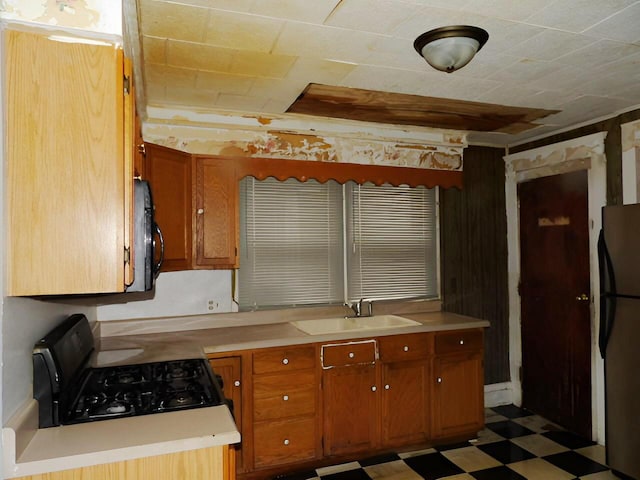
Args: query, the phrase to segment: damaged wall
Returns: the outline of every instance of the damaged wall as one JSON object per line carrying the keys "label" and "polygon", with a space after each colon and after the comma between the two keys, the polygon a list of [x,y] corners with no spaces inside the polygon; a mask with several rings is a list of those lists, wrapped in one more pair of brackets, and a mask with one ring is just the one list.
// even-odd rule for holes
{"label": "damaged wall", "polygon": [[[220,117],[208,119],[195,116],[187,117],[179,115],[160,120],[148,120],[144,123],[143,136],[145,141],[195,154],[238,156],[373,165],[396,166],[455,171],[461,171],[463,166],[463,151],[466,146],[466,137],[458,133],[427,132],[409,133],[405,130],[403,136],[393,129],[385,129],[379,126],[371,128],[335,122],[325,125],[320,121],[315,126],[303,121],[243,117],[244,125],[233,124],[219,125]],[[230,123],[234,117],[227,117]]]}
{"label": "damaged wall", "polygon": [[107,2],[103,0],[3,0],[0,4],[0,17],[6,20],[24,22],[55,27],[71,28],[100,33],[112,34],[122,36],[122,0],[111,0]]}

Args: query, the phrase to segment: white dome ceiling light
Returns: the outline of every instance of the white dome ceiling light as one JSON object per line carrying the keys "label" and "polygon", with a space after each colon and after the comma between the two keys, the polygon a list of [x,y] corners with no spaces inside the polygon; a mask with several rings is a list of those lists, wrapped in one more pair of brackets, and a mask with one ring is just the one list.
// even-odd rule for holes
{"label": "white dome ceiling light", "polygon": [[478,27],[464,26],[448,26],[435,29],[422,34],[414,40],[414,49],[434,68],[444,72],[451,73],[467,65],[488,40],[489,35],[485,30]]}

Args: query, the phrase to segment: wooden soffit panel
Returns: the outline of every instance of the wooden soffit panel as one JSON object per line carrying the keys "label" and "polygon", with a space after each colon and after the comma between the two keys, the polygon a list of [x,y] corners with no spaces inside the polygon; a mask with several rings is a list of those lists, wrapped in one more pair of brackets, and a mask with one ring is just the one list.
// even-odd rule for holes
{"label": "wooden soffit panel", "polygon": [[396,186],[404,184],[411,186],[423,186],[430,188],[437,186],[445,188],[453,187],[462,188],[463,171],[440,170],[374,165],[368,165],[295,160],[283,160],[267,158],[254,158],[236,157],[231,159],[236,165],[236,169],[238,180],[249,175],[261,180],[268,177],[274,177],[282,181],[292,177],[304,182],[311,179],[324,183],[329,180],[334,180],[341,184],[351,180],[360,184],[370,182],[379,185],[386,183]]}
{"label": "wooden soffit panel", "polygon": [[469,131],[497,132],[515,134],[523,132],[538,126],[532,122],[559,111],[508,106],[405,94],[332,86],[311,83],[286,112],[388,124],[408,125]]}

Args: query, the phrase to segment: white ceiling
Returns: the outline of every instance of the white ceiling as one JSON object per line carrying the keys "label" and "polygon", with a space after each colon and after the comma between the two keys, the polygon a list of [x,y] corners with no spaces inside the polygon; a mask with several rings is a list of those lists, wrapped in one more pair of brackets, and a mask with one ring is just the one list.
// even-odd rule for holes
{"label": "white ceiling", "polygon": [[[640,106],[640,1],[628,0],[179,0],[138,0],[145,95],[149,106],[181,108],[242,115],[267,114],[280,117],[310,83],[482,102],[495,104],[561,110],[538,121],[539,127],[517,135],[486,132],[469,134],[469,143],[511,144]],[[451,75],[433,70],[414,50],[413,41],[420,34],[433,28],[458,24],[478,25],[489,32],[489,41],[469,65]]]}

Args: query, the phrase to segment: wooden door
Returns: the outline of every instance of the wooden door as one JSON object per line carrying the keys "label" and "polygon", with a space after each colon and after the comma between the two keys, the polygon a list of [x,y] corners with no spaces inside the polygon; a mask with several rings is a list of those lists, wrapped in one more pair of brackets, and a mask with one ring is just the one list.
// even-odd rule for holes
{"label": "wooden door", "polygon": [[164,254],[164,259],[161,271],[187,270],[191,268],[192,262],[192,162],[191,155],[183,152],[151,144],[145,144],[146,155],[144,168],[145,178],[150,183],[155,207],[155,220],[163,232],[165,249]]}
{"label": "wooden door", "polygon": [[483,426],[484,400],[483,362],[481,353],[470,351],[470,352],[436,356],[434,362],[433,415],[433,437],[438,438],[443,438],[474,433],[480,430]]}
{"label": "wooden door", "polygon": [[215,158],[197,158],[196,170],[196,265],[200,267],[217,268],[237,268],[237,255],[238,233],[237,223],[238,207],[238,185],[235,173],[235,167],[232,160]]}
{"label": "wooden door", "polygon": [[423,442],[428,438],[429,399],[428,389],[429,383],[429,363],[426,359],[416,361],[402,361],[382,365],[382,442],[385,447],[397,446],[404,444],[415,444]]}
{"label": "wooden door", "polygon": [[[214,372],[222,377],[223,383],[223,393],[225,397],[233,402],[233,415],[238,431],[243,435],[242,424],[242,358],[239,356],[233,356],[210,359],[208,360]],[[235,462],[239,471],[243,471],[242,443],[232,446],[236,451]]]}
{"label": "wooden door", "polygon": [[591,354],[588,201],[587,171],[579,171],[570,173],[541,178],[520,184],[518,188],[520,207],[521,283],[522,371],[523,406],[575,432],[591,439]]}
{"label": "wooden door", "polygon": [[376,368],[375,364],[367,364],[333,368],[323,372],[324,416],[324,445],[325,455],[336,455],[366,450],[374,447],[377,436],[378,412],[377,401]]}

